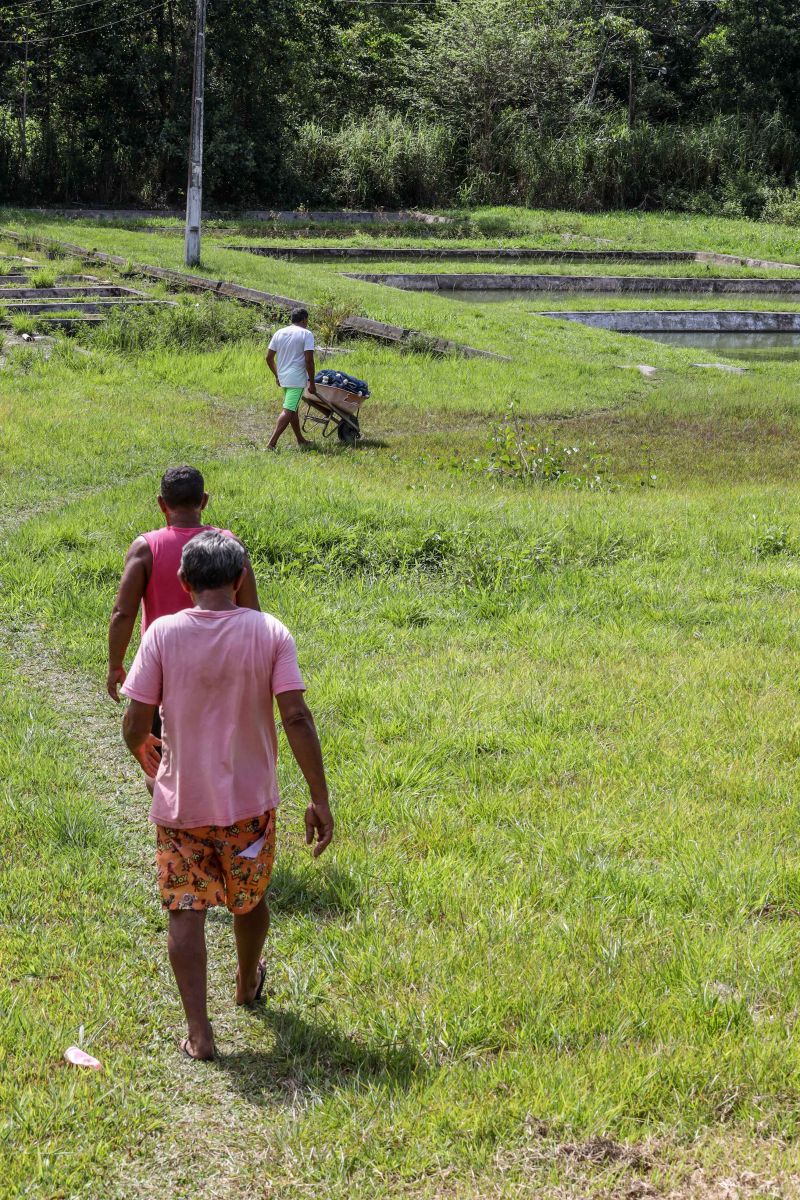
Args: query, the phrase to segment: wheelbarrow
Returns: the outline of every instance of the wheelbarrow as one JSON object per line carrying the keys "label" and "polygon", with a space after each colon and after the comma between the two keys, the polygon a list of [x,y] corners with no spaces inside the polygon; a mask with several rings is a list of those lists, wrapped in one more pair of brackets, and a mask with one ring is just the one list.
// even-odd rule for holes
{"label": "wheelbarrow", "polygon": [[322,435],[324,439],[336,432],[340,441],[349,445],[355,444],[361,437],[359,421],[359,410],[364,398],[343,389],[323,384],[316,384],[316,395],[312,395],[306,390],[301,398],[305,404],[302,421],[302,431],[306,431],[308,425],[322,425]]}

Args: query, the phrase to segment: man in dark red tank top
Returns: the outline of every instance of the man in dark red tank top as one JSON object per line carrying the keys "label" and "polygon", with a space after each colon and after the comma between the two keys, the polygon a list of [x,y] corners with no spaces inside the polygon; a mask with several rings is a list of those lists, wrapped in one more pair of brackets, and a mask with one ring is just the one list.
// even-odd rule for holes
{"label": "man in dark red tank top", "polygon": [[[202,514],[209,500],[202,474],[188,465],[168,469],[162,478],[158,503],[166,520],[166,526],[140,535],[130,546],[109,623],[107,689],[112,699],[119,702],[118,689],[126,680],[124,660],[132,636],[140,606],[142,610],[141,634],[158,617],[175,613],[191,606],[192,600],[179,583],[178,574],[183,548],[189,540],[204,529],[216,528],[202,523]],[[250,561],[246,558],[245,579],[237,597],[238,606],[259,610],[256,582]],[[159,717],[157,711],[153,733],[160,737]],[[235,537],[229,530],[223,530],[228,536]]]}

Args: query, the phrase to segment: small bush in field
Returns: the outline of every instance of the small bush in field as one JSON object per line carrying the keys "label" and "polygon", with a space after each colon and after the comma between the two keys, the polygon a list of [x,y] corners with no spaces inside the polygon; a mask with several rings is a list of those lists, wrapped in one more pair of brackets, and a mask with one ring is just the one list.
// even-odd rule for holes
{"label": "small bush in field", "polygon": [[29,374],[42,360],[41,354],[31,346],[17,346],[9,353],[8,366],[12,374],[25,375]]}
{"label": "small bush in field", "polygon": [[15,334],[19,335],[26,334],[35,334],[37,327],[35,317],[22,313],[20,314],[12,314],[10,317],[10,323]]}
{"label": "small bush in field", "polygon": [[320,343],[326,345],[335,345],[340,339],[344,322],[353,314],[351,306],[336,300],[334,296],[327,296],[318,304],[314,306],[312,322]]}
{"label": "small bush in field", "polygon": [[578,446],[564,446],[537,439],[520,419],[511,404],[508,414],[493,428],[489,444],[489,457],[484,470],[487,475],[518,481],[526,485],[560,484],[597,490],[612,486],[605,464],[597,455],[593,444],[583,450]]}
{"label": "small bush in field", "polygon": [[757,515],[752,514],[753,529],[752,552],[757,559],[765,559],[792,552],[793,548],[791,537],[788,529],[784,526],[772,525],[760,525]]}

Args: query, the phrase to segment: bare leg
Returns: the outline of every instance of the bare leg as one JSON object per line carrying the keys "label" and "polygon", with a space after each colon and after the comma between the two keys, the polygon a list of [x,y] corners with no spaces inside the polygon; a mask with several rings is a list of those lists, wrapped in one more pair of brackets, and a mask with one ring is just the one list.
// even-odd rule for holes
{"label": "bare leg", "polygon": [[289,422],[295,435],[298,445],[305,446],[313,443],[303,436],[297,412],[288,412]]}
{"label": "bare leg", "polygon": [[233,920],[238,962],[236,1000],[238,1005],[252,1003],[260,981],[259,969],[260,958],[269,928],[270,914],[266,900],[262,897],[258,904],[246,914],[234,914]]}
{"label": "bare leg", "polygon": [[298,413],[284,408],[280,414],[274,431],[268,445],[267,449],[274,449],[279,439],[287,428],[291,427],[299,445],[312,445],[311,441],[303,437],[299,419]]}
{"label": "bare leg", "polygon": [[207,956],[204,930],[207,911],[182,910],[169,912],[168,948],[170,961],[180,993],[188,1025],[187,1053],[199,1059],[211,1059],[214,1055],[213,1034],[207,1012]]}
{"label": "bare leg", "polygon": [[288,410],[282,409],[271,438],[268,444],[268,449],[274,449],[279,439],[290,423],[290,419],[291,415]]}

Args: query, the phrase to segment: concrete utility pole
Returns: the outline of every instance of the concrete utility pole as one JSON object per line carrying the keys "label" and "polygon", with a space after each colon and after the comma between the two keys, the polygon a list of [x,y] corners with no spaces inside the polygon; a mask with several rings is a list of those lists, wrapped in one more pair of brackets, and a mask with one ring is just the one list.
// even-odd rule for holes
{"label": "concrete utility pole", "polygon": [[185,243],[185,265],[196,266],[200,261],[200,236],[202,205],[202,179],[204,100],[205,41],[207,0],[196,0],[196,22],[190,143],[190,157],[187,196]]}

